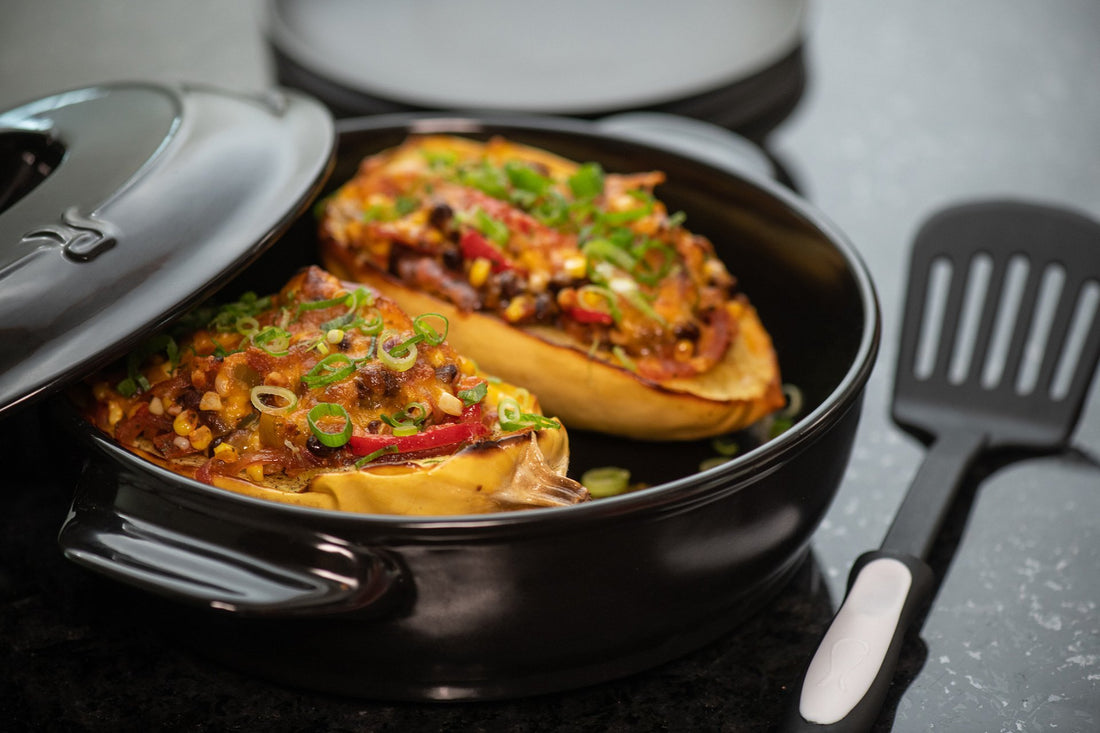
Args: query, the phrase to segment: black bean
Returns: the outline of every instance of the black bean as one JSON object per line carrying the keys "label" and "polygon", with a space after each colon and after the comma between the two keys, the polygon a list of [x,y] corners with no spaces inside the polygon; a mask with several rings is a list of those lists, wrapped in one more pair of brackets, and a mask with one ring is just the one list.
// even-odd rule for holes
{"label": "black bean", "polygon": [[673,330],[676,337],[682,339],[697,340],[700,335],[700,330],[697,323],[691,321],[676,323]]}
{"label": "black bean", "polygon": [[441,383],[448,384],[452,383],[457,375],[458,371],[457,366],[453,364],[445,364],[435,369],[435,373],[436,377]]}
{"label": "black bean", "polygon": [[432,207],[429,216],[429,220],[432,226],[438,229],[442,229],[446,226],[453,216],[453,211],[449,205],[443,202],[436,202]]}
{"label": "black bean", "polygon": [[334,448],[326,446],[320,442],[316,435],[310,435],[306,442],[306,447],[309,451],[309,452],[318,457],[325,457],[332,454],[338,448]]}

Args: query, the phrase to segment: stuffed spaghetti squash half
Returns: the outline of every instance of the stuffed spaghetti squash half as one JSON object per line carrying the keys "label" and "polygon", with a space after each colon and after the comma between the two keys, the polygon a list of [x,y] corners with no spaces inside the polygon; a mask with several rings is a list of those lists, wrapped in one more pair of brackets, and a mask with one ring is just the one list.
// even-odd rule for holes
{"label": "stuffed spaghetti squash half", "polygon": [[411,317],[393,302],[362,285],[345,283],[320,268],[312,266],[295,275],[276,295],[260,298],[249,293],[236,302],[195,311],[172,335],[161,335],[134,352],[116,370],[93,377],[83,399],[86,418],[131,451],[174,472],[241,494],[297,505],[369,513],[415,515],[473,514],[531,507],[569,505],[589,499],[586,489],[568,478],[568,438],[559,421],[543,416],[532,393],[488,376],[447,344],[448,319],[432,312]]}
{"label": "stuffed spaghetti squash half", "polygon": [[613,174],[592,163],[578,164],[547,152],[497,137],[485,142],[449,135],[423,135],[363,160],[356,175],[327,198],[320,208],[321,261],[339,276],[367,283],[412,312],[435,311],[448,318],[452,345],[487,370],[535,392],[544,406],[570,426],[646,440],[692,440],[743,429],[784,405],[779,368],[770,337],[756,312],[706,238],[685,229],[682,214],[670,214],[653,191],[665,178],[661,172]]}

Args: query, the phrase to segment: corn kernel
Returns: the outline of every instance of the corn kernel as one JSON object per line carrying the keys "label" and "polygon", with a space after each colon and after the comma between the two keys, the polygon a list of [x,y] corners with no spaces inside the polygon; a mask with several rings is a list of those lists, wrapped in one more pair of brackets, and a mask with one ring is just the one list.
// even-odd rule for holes
{"label": "corn kernel", "polygon": [[438,396],[437,403],[441,411],[452,416],[461,416],[464,406],[461,399],[450,393],[441,391]]}
{"label": "corn kernel", "polygon": [[463,375],[467,376],[474,375],[478,370],[478,365],[474,360],[459,354],[458,361],[459,372]]}
{"label": "corn kernel", "polygon": [[165,413],[163,402],[159,397],[153,396],[150,401],[148,407],[150,413],[157,416],[161,416]]}
{"label": "corn kernel", "polygon": [[184,437],[188,436],[195,430],[198,425],[198,415],[192,410],[184,410],[177,415],[173,421],[173,429],[176,434]]}
{"label": "corn kernel", "polygon": [[469,283],[474,287],[479,287],[486,282],[491,271],[491,263],[488,259],[479,257],[475,259],[471,266],[468,278]]}
{"label": "corn kernel", "polygon": [[256,483],[262,483],[264,477],[263,464],[258,463],[249,465],[245,469],[245,473],[250,480]]}
{"label": "corn kernel", "polygon": [[581,279],[585,277],[587,273],[587,260],[584,255],[578,254],[567,258],[563,263],[563,270],[573,279]]}
{"label": "corn kernel", "polygon": [[98,402],[102,402],[108,399],[111,388],[106,382],[100,382],[93,385],[92,392],[94,399]]}
{"label": "corn kernel", "polygon": [[512,299],[505,308],[502,314],[505,320],[511,322],[517,322],[524,318],[532,309],[531,299],[527,296],[521,295]]}
{"label": "corn kernel", "polygon": [[239,460],[239,455],[236,449],[229,443],[221,442],[214,448],[213,453],[215,457],[227,463],[233,463]]}
{"label": "corn kernel", "polygon": [[199,406],[199,410],[212,411],[221,410],[223,406],[221,398],[215,391],[207,391],[202,395]]}
{"label": "corn kernel", "polygon": [[694,345],[692,341],[683,339],[677,341],[674,347],[674,358],[679,361],[686,361],[692,357],[694,353]]}
{"label": "corn kernel", "polygon": [[109,403],[108,412],[108,423],[112,428],[123,418],[123,412],[121,406],[116,402],[113,401]]}
{"label": "corn kernel", "polygon": [[213,439],[212,432],[208,426],[204,425],[194,430],[188,437],[190,443],[193,448],[198,451],[205,451]]}
{"label": "corn kernel", "polygon": [[534,293],[540,293],[545,292],[550,280],[550,275],[548,271],[544,269],[531,270],[528,280],[528,289]]}

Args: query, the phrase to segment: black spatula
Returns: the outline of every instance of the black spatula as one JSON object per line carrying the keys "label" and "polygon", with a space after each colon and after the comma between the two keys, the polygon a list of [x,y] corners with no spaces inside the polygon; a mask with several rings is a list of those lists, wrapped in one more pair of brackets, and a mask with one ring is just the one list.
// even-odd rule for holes
{"label": "black spatula", "polygon": [[847,595],[800,683],[788,730],[852,731],[869,729],[876,720],[889,687],[905,630],[937,587],[926,560],[957,491],[977,457],[990,449],[1021,448],[1029,452],[1064,448],[1079,418],[1100,354],[1100,224],[1065,210],[1013,201],[991,201],[960,206],[938,213],[921,228],[913,244],[893,400],[892,419],[928,444],[927,453],[878,551],[864,553],[853,565]]}

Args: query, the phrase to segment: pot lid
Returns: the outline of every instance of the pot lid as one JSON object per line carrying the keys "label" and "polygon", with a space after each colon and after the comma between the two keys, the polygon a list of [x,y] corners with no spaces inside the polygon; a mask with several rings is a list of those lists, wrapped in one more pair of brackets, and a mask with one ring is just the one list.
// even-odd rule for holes
{"label": "pot lid", "polygon": [[539,6],[508,0],[389,2],[349,0],[267,0],[268,39],[276,49],[313,74],[365,94],[425,108],[500,110],[558,114],[599,114],[669,101],[719,88],[749,76],[786,55],[800,43],[807,0],[635,0],[563,0]]}
{"label": "pot lid", "polygon": [[317,193],[334,160],[335,137],[331,115],[315,100],[283,89],[253,97],[200,86],[127,83],[90,87],[48,96],[0,114],[0,414],[94,370],[121,354],[218,289],[219,285],[254,260],[293,220]]}

